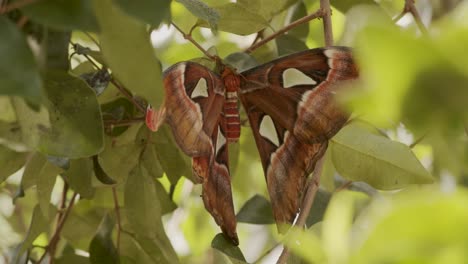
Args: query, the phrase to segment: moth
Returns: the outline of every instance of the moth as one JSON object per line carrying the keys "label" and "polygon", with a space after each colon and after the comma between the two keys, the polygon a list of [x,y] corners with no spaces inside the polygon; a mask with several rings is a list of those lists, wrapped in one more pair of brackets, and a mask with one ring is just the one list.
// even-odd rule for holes
{"label": "moth", "polygon": [[242,104],[247,114],[260,156],[266,180],[275,220],[280,227],[283,223],[291,224],[299,211],[307,177],[313,170],[317,161],[321,158],[327,147],[328,140],[336,134],[345,123],[349,116],[335,101],[335,95],[345,82],[358,78],[358,70],[350,49],[346,47],[328,47],[308,50],[289,55],[239,73],[229,66],[221,65],[219,74],[199,64],[192,62],[180,62],[167,69],[164,73],[165,100],[161,108],[157,110],[148,108],[146,119],[147,126],[153,131],[157,130],[163,121],[168,123],[179,147],[186,154],[192,158],[192,169],[196,180],[202,184],[203,190],[202,196],[205,206],[225,234],[236,246],[239,242],[236,231],[236,222],[231,191],[228,148],[230,142],[236,142],[240,135],[240,123],[238,101]]}

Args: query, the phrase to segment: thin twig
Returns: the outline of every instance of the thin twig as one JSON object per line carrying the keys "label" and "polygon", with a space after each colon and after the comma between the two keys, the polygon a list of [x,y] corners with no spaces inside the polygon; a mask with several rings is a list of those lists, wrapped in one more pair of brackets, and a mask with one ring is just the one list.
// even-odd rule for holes
{"label": "thin twig", "polygon": [[127,120],[116,120],[118,121],[112,120],[104,120],[105,127],[106,126],[110,126],[117,127],[128,126],[132,125],[136,123],[139,123],[145,120],[144,116],[140,118],[136,118]]}
{"label": "thin twig", "polygon": [[[60,237],[60,234],[67,219],[74,205],[75,199],[77,197],[77,193],[75,192],[70,200],[68,207],[67,207],[65,212],[61,218],[61,220],[57,226],[57,227],[49,242],[49,244],[46,249],[46,250],[37,262],[37,263],[41,263],[44,259],[48,252],[51,252],[51,250],[55,251],[55,247],[56,247]],[[50,258],[51,260],[55,257],[51,254]]]}
{"label": "thin twig", "polygon": [[320,0],[320,7],[323,13],[322,17],[323,19],[324,38],[325,46],[327,47],[332,46],[334,42],[333,37],[332,26],[331,13],[331,9],[329,0]]}
{"label": "thin twig", "polygon": [[22,1],[16,1],[9,4],[0,9],[0,15],[6,13],[10,12],[16,9],[24,7],[40,0],[24,0]]}
{"label": "thin twig", "polygon": [[349,180],[347,181],[343,184],[334,190],[334,192],[339,192],[349,188],[352,185],[353,181]]}
{"label": "thin twig", "polygon": [[[302,204],[300,213],[297,222],[294,224],[299,227],[305,227],[305,223],[308,216],[317,192],[319,188],[320,178],[322,173],[324,161],[324,155],[318,161],[315,167],[312,177],[308,181],[305,195]],[[285,246],[277,262],[279,264],[287,263],[290,253],[289,249]]]}
{"label": "thin twig", "polygon": [[28,17],[27,17],[23,15],[18,19],[18,21],[16,23],[17,27],[21,29],[21,28],[25,27],[24,26],[28,21],[29,20]]}
{"label": "thin twig", "polygon": [[146,113],[146,109],[137,102],[136,102],[134,97],[124,88],[113,78],[109,81],[125,96],[137,107],[140,112],[145,113]]}
{"label": "thin twig", "polygon": [[322,17],[324,13],[322,9],[320,9],[315,12],[307,16],[301,18],[295,21],[281,29],[277,31],[271,35],[256,43],[244,51],[247,53],[251,53],[251,52],[277,37],[285,33],[293,28],[297,26],[308,22],[314,19]]}
{"label": "thin twig", "polygon": [[413,17],[418,27],[423,34],[426,35],[428,34],[428,31],[423,22],[415,6],[414,1],[415,0],[405,0],[405,5],[402,11],[394,20],[394,22],[396,22],[400,20],[406,13],[410,13]]}
{"label": "thin twig", "polygon": [[411,148],[413,148],[418,144],[425,138],[427,134],[425,134],[423,135],[417,139],[412,143],[409,145],[409,148],[413,149]]}
{"label": "thin twig", "polygon": [[187,34],[174,23],[171,23],[171,25],[175,27],[177,31],[178,31],[183,35],[184,39],[188,40],[189,41],[196,47],[206,56],[216,61],[218,58],[208,53],[208,51],[206,50],[199,44],[194,40],[191,34],[193,29],[193,28],[189,31],[191,32]]}
{"label": "thin twig", "polygon": [[116,242],[117,252],[120,253],[120,237],[122,228],[121,227],[120,210],[118,201],[117,192],[115,187],[112,187],[112,189],[114,204],[115,209],[117,224],[117,235]]}

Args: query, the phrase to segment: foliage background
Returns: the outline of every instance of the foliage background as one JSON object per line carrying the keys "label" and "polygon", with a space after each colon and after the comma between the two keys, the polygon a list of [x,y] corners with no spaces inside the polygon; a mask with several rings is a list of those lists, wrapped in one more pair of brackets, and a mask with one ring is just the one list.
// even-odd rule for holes
{"label": "foliage background", "polygon": [[[177,148],[167,127],[151,134],[140,121],[144,114],[115,86],[124,87],[137,103],[158,106],[162,103],[161,70],[179,61],[194,60],[209,65],[203,54],[167,23],[173,22],[187,32],[196,23],[204,27],[193,30],[193,38],[204,47],[231,62],[252,63],[252,58],[236,53],[250,46],[259,30],[266,37],[294,20],[319,9],[318,1],[266,0],[244,1],[200,1],[42,0],[11,11],[2,9],[0,20],[0,245],[5,263],[25,262],[25,258],[67,263],[212,263],[275,262],[285,243],[293,251],[290,263],[466,263],[468,259],[468,193],[465,187],[468,181],[467,117],[468,113],[468,63],[466,52],[468,45],[468,1],[417,1],[417,7],[429,34],[422,34],[409,13],[396,23],[392,19],[402,12],[404,3],[400,1],[333,0],[333,31],[337,44],[354,47],[361,72],[361,81],[354,93],[343,96],[344,102],[355,112],[353,120],[331,142],[326,156],[321,186],[308,220],[309,229],[304,232],[294,229],[286,237],[278,235],[271,216],[263,174],[250,129],[244,126],[240,143],[231,147],[234,204],[238,212],[240,248],[230,246],[218,233],[219,229],[203,207],[200,186],[192,185],[189,160]],[[290,31],[252,53],[257,64],[282,55],[323,45],[322,22],[315,20]],[[97,73],[88,58],[111,69]],[[0,1],[3,7],[23,1]],[[53,252],[54,258],[43,254]]]}

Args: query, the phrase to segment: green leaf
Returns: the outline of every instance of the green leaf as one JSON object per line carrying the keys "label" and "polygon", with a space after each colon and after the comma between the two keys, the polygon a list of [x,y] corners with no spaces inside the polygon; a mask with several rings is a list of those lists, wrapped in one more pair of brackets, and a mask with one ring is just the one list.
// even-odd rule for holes
{"label": "green leaf", "polygon": [[51,129],[47,128],[39,134],[42,136],[39,150],[50,155],[74,158],[86,157],[100,152],[103,147],[103,128],[101,115],[96,96],[93,90],[82,80],[60,71],[52,71],[47,73],[46,77],[45,86],[47,93],[47,107],[49,110]]}
{"label": "green leaf", "polygon": [[247,53],[241,52],[236,52],[230,54],[223,59],[223,62],[234,67],[235,67],[238,72],[242,72],[252,68],[258,65],[260,65],[259,64],[254,57]]}
{"label": "green leaf", "polygon": [[43,213],[45,218],[50,217],[49,207],[51,195],[52,190],[56,180],[57,175],[63,171],[49,162],[48,162],[46,157],[41,154],[36,152],[30,159],[27,163],[25,168],[21,182],[21,187],[23,191],[35,185],[37,186],[37,193],[38,197],[39,205]]}
{"label": "green leaf", "polygon": [[262,17],[265,21],[269,21],[272,17],[278,14],[297,2],[296,0],[238,0],[237,3],[244,8],[257,15]]}
{"label": "green leaf", "polygon": [[68,71],[70,63],[68,57],[69,45],[71,37],[71,32],[66,32],[56,31],[48,28],[44,34],[44,38],[46,38],[42,41],[42,45],[45,55],[45,62],[43,67],[49,70],[59,70]]}
{"label": "green leaf", "polygon": [[98,160],[98,156],[96,155],[92,157],[93,165],[93,170],[96,177],[100,182],[107,185],[111,185],[116,184],[116,181],[114,180],[110,177],[107,174],[103,169],[100,164]]}
{"label": "green leaf", "polygon": [[43,108],[38,112],[33,111],[21,100],[17,98],[13,100],[18,119],[22,130],[23,139],[28,146],[35,148],[48,155],[72,158],[77,158],[89,156],[97,153],[101,151],[103,146],[103,128],[99,106],[94,91],[86,85],[84,81],[61,71],[51,71],[46,74],[45,89],[47,93],[47,99],[45,103],[48,112]]}
{"label": "green leaf", "polygon": [[1,183],[5,180],[11,175],[22,167],[26,161],[27,155],[27,153],[23,153],[14,151],[2,145],[0,145],[0,183]]}
{"label": "green leaf", "polygon": [[91,0],[49,0],[45,1],[39,1],[27,5],[21,9],[26,16],[37,22],[57,29],[70,31],[77,29],[87,31],[98,31],[99,29],[92,8]]}
{"label": "green leaf", "polygon": [[433,183],[433,178],[424,168],[408,146],[371,133],[366,129],[361,126],[352,123],[341,130],[331,141],[332,158],[336,169],[343,177],[353,181],[363,181],[378,189],[388,190],[401,188],[410,184],[416,184]]}
{"label": "green leaf", "polygon": [[163,231],[163,233],[159,233],[157,237],[152,239],[144,236],[138,236],[140,235],[135,236],[134,240],[142,251],[152,260],[152,263],[179,263],[178,258],[162,228],[162,223],[159,229]]}
{"label": "green leaf", "polygon": [[90,200],[81,200],[75,204],[66,221],[62,230],[62,236],[75,248],[87,251],[91,242],[95,235],[104,217],[108,210],[94,203]]}
{"label": "green leaf", "polygon": [[219,13],[221,17],[219,21],[218,28],[219,30],[228,32],[240,35],[247,35],[255,33],[259,31],[268,26],[268,22],[261,16],[249,10],[238,4],[234,3],[229,3],[215,8]]}
{"label": "green leaf", "polygon": [[155,181],[155,186],[157,195],[161,205],[161,215],[164,215],[173,211],[178,208],[177,207],[177,206],[174,202],[169,196],[162,185],[159,181]]}
{"label": "green leaf", "polygon": [[307,45],[302,41],[294,36],[290,35],[281,35],[275,39],[277,45],[278,53],[279,56],[282,56],[294,53],[308,49]]}
{"label": "green leaf", "polygon": [[90,244],[89,250],[90,258],[90,263],[95,264],[103,264],[110,263],[108,264],[120,263],[118,253],[112,241],[112,231],[114,227],[115,223],[109,215],[106,215],[101,223],[97,233],[93,239]]}
{"label": "green leaf", "polygon": [[67,243],[60,257],[56,259],[54,263],[61,264],[89,264],[89,260],[88,258],[84,256],[78,255],[75,253],[75,249],[72,247]]}
{"label": "green leaf", "polygon": [[227,240],[223,234],[219,233],[213,239],[211,244],[212,248],[216,249],[226,254],[233,263],[247,263],[239,247],[235,246],[228,240]]}
{"label": "green leaf", "polygon": [[155,27],[158,27],[162,21],[170,18],[170,0],[146,0],[142,1],[124,0],[117,0],[116,3],[127,13]]}
{"label": "green leaf", "polygon": [[[286,33],[288,34],[286,35],[293,36],[298,39],[304,41],[306,40],[309,33],[309,27],[308,23],[304,23],[306,24],[299,25],[293,28]],[[288,22],[290,23],[302,18],[306,16],[307,14],[307,8],[303,1],[300,1],[298,4],[293,7],[292,8],[292,15]]]}
{"label": "green leaf", "polygon": [[163,125],[157,132],[153,133],[151,138],[158,156],[159,161],[162,167],[170,181],[173,184],[178,183],[177,182],[181,176],[191,177],[192,174],[190,170],[191,169],[190,162],[186,155],[178,148],[168,125]]}
{"label": "green leaf", "polygon": [[7,122],[0,120],[0,144],[12,150],[15,150],[19,152],[23,152],[28,150],[28,148],[23,144],[21,136],[21,132],[20,125],[16,122]]}
{"label": "green leaf", "polygon": [[108,65],[112,70],[114,76],[128,89],[134,94],[142,97],[155,107],[157,107],[161,104],[163,96],[162,91],[161,67],[155,56],[153,47],[151,45],[146,25],[125,14],[115,6],[111,0],[102,0],[98,1],[94,1],[94,8],[102,31],[100,35],[101,47],[104,58]]}
{"label": "green leaf", "polygon": [[139,163],[141,150],[143,146],[135,141],[138,131],[142,128],[141,124],[137,124],[130,127],[123,133],[119,136],[114,138],[106,137],[104,150],[99,155],[99,164],[107,175],[113,179],[117,180],[119,182],[124,182],[132,169]]}
{"label": "green leaf", "polygon": [[207,21],[212,30],[217,31],[218,23],[220,19],[220,15],[216,9],[210,7],[206,4],[203,2],[199,0],[175,0],[185,6],[192,14],[202,20]]}
{"label": "green leaf", "polygon": [[348,10],[355,6],[363,6],[365,5],[378,6],[376,1],[370,0],[338,0],[331,2],[332,6],[339,10],[340,12],[344,13],[348,12]]}
{"label": "green leaf", "polygon": [[266,198],[260,195],[256,194],[245,203],[236,216],[238,222],[241,222],[255,224],[271,224],[275,223],[273,216],[271,204]]}
{"label": "green leaf", "polygon": [[332,196],[332,194],[320,188],[319,188],[314,199],[311,209],[306,221],[307,226],[309,227],[323,220],[323,218],[329,203]]}
{"label": "green leaf", "polygon": [[[42,233],[49,231],[49,221],[53,221],[53,217],[46,218],[43,214],[39,205],[35,205],[32,215],[31,221],[26,235],[24,239],[15,253],[17,253],[13,257],[13,263],[17,263],[19,258],[28,248],[32,246],[32,244],[37,237]],[[55,215],[55,207],[51,206],[49,211]]]}
{"label": "green leaf", "polygon": [[125,210],[126,216],[131,226],[133,231],[137,234],[151,238],[155,238],[157,235],[156,231],[158,228],[158,223],[161,223],[161,209],[155,186],[155,180],[150,177],[145,169],[140,166],[136,166],[130,173],[130,174],[125,185],[125,194],[124,198],[125,202]]}
{"label": "green leaf", "polygon": [[72,160],[70,164],[70,168],[62,174],[64,176],[65,180],[69,185],[75,192],[79,193],[81,198],[90,199],[93,197],[95,191],[93,186],[92,186],[93,166],[92,160],[88,158],[83,158],[76,160]]}
{"label": "green leaf", "polygon": [[9,21],[5,16],[0,16],[0,39],[2,40],[0,43],[0,57],[2,58],[0,61],[0,79],[2,80],[0,84],[0,94],[5,95],[10,95],[21,96],[34,103],[39,104],[41,100],[42,92],[41,90],[42,82],[38,67],[26,41],[26,39],[16,26]]}

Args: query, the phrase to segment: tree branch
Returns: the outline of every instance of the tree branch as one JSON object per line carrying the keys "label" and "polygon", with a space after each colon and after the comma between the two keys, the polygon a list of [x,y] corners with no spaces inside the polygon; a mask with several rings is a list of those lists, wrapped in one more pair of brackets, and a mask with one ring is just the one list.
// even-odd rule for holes
{"label": "tree branch", "polygon": [[334,42],[332,28],[331,13],[331,9],[329,0],[320,0],[320,7],[323,13],[322,17],[323,19],[324,38],[325,46],[327,47],[332,46]]}
{"label": "tree branch", "polygon": [[405,0],[405,5],[402,12],[394,19],[394,23],[400,20],[406,13],[410,13],[413,17],[419,29],[422,33],[422,34],[427,35],[428,31],[423,23],[418,11],[417,10],[414,3],[414,0]]}
{"label": "tree branch", "polygon": [[196,47],[206,56],[215,61],[219,60],[219,58],[210,54],[199,44],[194,40],[191,34],[194,28],[193,26],[189,33],[187,34],[174,23],[171,23],[171,25],[175,27],[177,31],[178,31],[183,35],[184,39],[188,40],[190,42]]}
{"label": "tree branch", "polygon": [[24,0],[22,1],[16,1],[9,4],[3,7],[0,7],[0,15],[13,11],[13,10],[21,8],[31,4],[40,0]]}
{"label": "tree branch", "polygon": [[[312,176],[309,180],[307,184],[306,191],[302,204],[300,213],[298,219],[294,225],[300,227],[305,227],[305,223],[308,216],[317,192],[319,187],[320,179],[322,173],[324,161],[324,154],[318,161],[316,165]],[[287,263],[290,253],[289,249],[285,246],[277,262],[279,264],[283,264]]]}
{"label": "tree branch", "polygon": [[297,26],[308,22],[314,19],[318,18],[323,17],[324,13],[322,9],[320,9],[315,12],[307,16],[301,18],[295,21],[281,29],[271,35],[256,43],[244,51],[247,53],[251,53],[256,49],[262,46],[268,42],[281,35],[285,33],[293,28]]}
{"label": "tree branch", "polygon": [[49,244],[46,249],[46,250],[37,262],[37,263],[41,263],[44,259],[47,254],[47,253],[51,253],[50,256],[50,262],[52,262],[54,257],[52,254],[55,250],[58,242],[60,238],[60,234],[67,219],[74,205],[74,202],[77,195],[76,191],[70,200],[68,207],[67,207],[65,212],[62,216],[60,221],[58,224],[56,229],[49,242]]}

